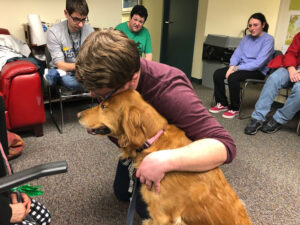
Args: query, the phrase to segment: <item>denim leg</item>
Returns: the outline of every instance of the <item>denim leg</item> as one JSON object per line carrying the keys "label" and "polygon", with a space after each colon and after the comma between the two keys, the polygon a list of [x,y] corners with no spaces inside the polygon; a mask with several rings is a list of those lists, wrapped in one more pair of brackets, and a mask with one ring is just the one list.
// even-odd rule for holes
{"label": "denim leg", "polygon": [[265,121],[265,117],[270,110],[272,104],[279,91],[282,87],[287,87],[290,83],[289,73],[287,69],[283,68],[280,68],[270,75],[265,84],[258,100],[255,106],[255,110],[252,114],[252,118],[262,121]]}
{"label": "denim leg", "polygon": [[300,81],[299,81],[295,83],[294,84],[291,93],[287,99],[283,107],[277,110],[273,116],[274,120],[281,124],[285,124],[294,117],[295,114],[299,111],[300,111]]}
{"label": "denim leg", "polygon": [[62,85],[67,88],[73,90],[83,90],[82,86],[81,86],[75,78],[75,76],[71,74],[72,75],[69,75],[61,76],[61,79],[60,80]]}

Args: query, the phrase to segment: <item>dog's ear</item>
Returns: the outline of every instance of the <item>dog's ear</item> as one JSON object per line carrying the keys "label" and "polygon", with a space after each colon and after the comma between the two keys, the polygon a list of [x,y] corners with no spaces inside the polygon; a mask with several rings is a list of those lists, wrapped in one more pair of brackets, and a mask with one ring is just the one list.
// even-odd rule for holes
{"label": "dog's ear", "polygon": [[138,148],[142,146],[146,140],[145,131],[142,120],[142,115],[140,111],[137,107],[133,106],[123,111],[123,116],[122,125],[124,132],[124,134],[119,137],[119,145],[122,147],[129,147]]}

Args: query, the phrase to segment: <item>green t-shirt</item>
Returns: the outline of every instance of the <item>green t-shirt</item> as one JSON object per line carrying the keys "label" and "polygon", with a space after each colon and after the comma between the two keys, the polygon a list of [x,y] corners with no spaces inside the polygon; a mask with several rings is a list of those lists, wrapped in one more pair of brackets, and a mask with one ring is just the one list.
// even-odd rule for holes
{"label": "green t-shirt", "polygon": [[142,27],[142,28],[139,32],[135,33],[130,30],[128,26],[127,22],[125,22],[118,25],[117,25],[115,29],[119,30],[125,33],[128,37],[130,39],[134,40],[137,44],[140,56],[142,56],[143,53],[147,54],[152,52],[151,40],[149,32],[147,29],[148,28]]}

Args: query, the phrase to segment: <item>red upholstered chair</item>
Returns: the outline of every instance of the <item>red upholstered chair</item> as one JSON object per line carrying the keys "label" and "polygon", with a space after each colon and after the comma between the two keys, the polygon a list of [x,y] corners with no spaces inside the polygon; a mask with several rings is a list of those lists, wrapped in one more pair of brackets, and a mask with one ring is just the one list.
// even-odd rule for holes
{"label": "red upholstered chair", "polygon": [[[5,109],[6,125],[8,130],[22,130],[33,129],[36,136],[43,136],[43,123],[45,123],[45,114],[43,98],[40,76],[37,71],[37,67],[31,62],[24,60],[15,61],[4,65],[0,73],[0,92],[5,104]],[[0,34],[9,34],[8,30],[0,28]]]}

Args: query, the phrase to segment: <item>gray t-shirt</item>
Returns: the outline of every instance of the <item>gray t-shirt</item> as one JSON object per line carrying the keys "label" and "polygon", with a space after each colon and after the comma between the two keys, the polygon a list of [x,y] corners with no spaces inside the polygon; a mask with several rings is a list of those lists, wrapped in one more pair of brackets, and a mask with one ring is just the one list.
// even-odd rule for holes
{"label": "gray t-shirt", "polygon": [[62,22],[54,25],[48,30],[47,35],[47,46],[50,53],[52,60],[50,65],[56,67],[56,63],[60,61],[66,61],[64,62],[74,63],[76,58],[77,53],[80,47],[89,34],[93,32],[94,30],[92,27],[85,23],[81,31],[71,33],[68,31],[67,20]]}

